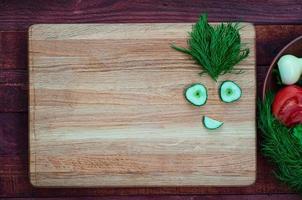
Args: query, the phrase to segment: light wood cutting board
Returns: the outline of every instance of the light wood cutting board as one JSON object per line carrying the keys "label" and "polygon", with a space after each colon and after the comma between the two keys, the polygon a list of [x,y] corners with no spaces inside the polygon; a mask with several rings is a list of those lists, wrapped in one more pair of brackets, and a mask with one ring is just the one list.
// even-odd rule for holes
{"label": "light wood cutting board", "polygon": [[[187,32],[191,30],[191,24],[168,24],[99,24],[65,25],[33,25],[29,31],[30,110],[30,179],[33,186],[56,187],[144,186],[214,186],[249,185],[255,181],[256,167],[255,91],[255,32],[252,24],[245,24],[241,32],[242,41],[251,49],[250,57],[235,67],[244,71],[241,75],[229,74],[220,77],[217,83],[206,76],[199,77],[200,69],[189,57],[170,48],[171,43],[186,46]],[[199,81],[208,88],[209,98],[206,105],[200,108],[194,107],[185,100],[183,94],[184,87]],[[218,94],[219,84],[226,79],[236,81],[242,88],[244,94],[238,102],[230,104],[221,103]],[[222,121],[225,125],[214,131],[205,130],[201,122],[203,114]]]}

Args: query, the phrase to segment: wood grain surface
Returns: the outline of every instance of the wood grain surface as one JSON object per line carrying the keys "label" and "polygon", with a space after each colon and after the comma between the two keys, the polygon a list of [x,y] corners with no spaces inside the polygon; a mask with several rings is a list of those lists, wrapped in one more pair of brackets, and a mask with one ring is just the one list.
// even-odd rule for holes
{"label": "wood grain surface", "polygon": [[274,0],[270,1],[252,0],[233,0],[229,1],[213,0],[203,1],[205,0],[188,0],[184,1],[180,0],[90,0],[83,1],[79,0],[64,0],[66,1],[55,0],[47,3],[43,0],[25,1],[21,3],[17,0],[2,0],[0,3],[0,17],[1,21],[0,26],[0,30],[22,30],[27,29],[29,25],[48,22],[49,23],[114,23],[161,22],[194,22],[199,15],[203,12],[209,13],[209,19],[216,22],[223,21],[239,21],[252,22],[260,24],[297,24],[301,23],[302,15],[301,11],[302,7],[300,0]]}
{"label": "wood grain surface", "polygon": [[[76,25],[33,25],[29,31],[30,111],[30,175],[31,183],[36,186],[75,186],[79,187],[110,186],[144,186],[249,185],[255,182],[256,174],[255,80],[255,31],[252,25],[242,24],[241,39],[251,50],[250,56],[238,65],[236,70],[243,70],[243,75],[229,74],[223,76],[216,82],[207,76],[198,76],[200,69],[188,56],[171,49],[170,44],[186,45],[187,33],[193,24],[156,24],[152,24],[98,24]],[[200,82],[207,86],[209,96],[206,106],[198,109],[187,103],[183,96],[183,89],[194,82]],[[217,93],[220,83],[225,80],[234,80],[242,87],[243,95],[239,101],[231,104],[224,104],[220,101]],[[204,114],[225,122],[224,126],[214,131],[209,131],[202,126],[201,119]]]}
{"label": "wood grain surface", "polygon": [[[272,173],[272,167],[265,158],[263,158],[259,150],[260,148],[261,136],[259,131],[258,136],[257,171],[257,179],[254,185],[247,187],[157,187],[147,188],[143,187],[137,188],[87,188],[83,189],[39,188],[34,188],[30,185],[28,175],[28,133],[27,114],[28,106],[22,99],[27,99],[27,81],[26,58],[23,53],[28,54],[27,50],[27,32],[19,31],[11,31],[9,32],[0,32],[0,48],[1,52],[5,52],[4,58],[9,65],[0,65],[1,70],[0,74],[4,73],[8,76],[1,76],[1,88],[0,92],[1,96],[0,117],[0,162],[3,166],[0,170],[0,191],[1,197],[32,197],[81,196],[120,195],[155,194],[160,194],[164,195],[173,194],[226,194],[250,194],[249,198],[253,198],[252,194],[275,193],[288,193],[290,192],[285,185],[279,183],[274,177]],[[262,58],[262,62],[257,65],[257,89],[261,94],[261,88],[269,60],[277,51],[289,41],[293,39],[301,33],[302,26],[284,25],[256,25],[257,62]],[[11,99],[12,103],[5,101]]]}
{"label": "wood grain surface", "polygon": [[[231,1],[218,1],[213,0],[205,1],[192,0],[180,1],[155,1],[151,0],[131,1],[108,0],[104,1],[95,0],[79,1],[75,0],[59,1],[51,1],[37,0],[33,1],[3,0],[0,5],[0,121],[0,197],[23,197],[27,198],[40,197],[81,197],[88,196],[96,198],[102,195],[147,195],[158,194],[154,196],[137,196],[141,199],[153,198],[200,199],[299,199],[299,196],[291,195],[292,191],[275,179],[272,173],[273,168],[260,152],[261,132],[258,130],[257,179],[255,184],[247,187],[157,187],[147,188],[143,187],[135,188],[71,188],[67,189],[57,188],[35,188],[30,185],[28,175],[28,131],[27,116],[28,106],[27,102],[28,94],[28,82],[27,57],[28,53],[27,28],[34,23],[81,23],[90,22],[101,23],[130,22],[194,22],[200,12],[207,11],[211,21],[225,21],[229,20],[236,21],[241,20],[256,23],[257,73],[257,93],[261,94],[261,89],[266,71],[272,59],[283,46],[302,33],[301,2],[297,0],[286,0],[263,1],[257,0],[241,1],[237,0]],[[119,199],[131,199],[131,196],[123,196]],[[288,25],[293,23],[297,25]]]}
{"label": "wood grain surface", "polygon": [[[56,200],[60,199],[69,200],[76,200],[80,199],[87,200],[122,200],[126,199],[133,200],[159,200],[163,199],[168,200],[211,200],[215,199],[224,200],[232,200],[236,199],[245,200],[300,200],[302,196],[295,194],[274,194],[272,195],[268,194],[265,194],[261,195],[185,195],[181,196],[177,195],[166,196],[150,195],[128,196],[127,197],[123,196],[114,196],[92,197],[75,197],[59,198],[61,197],[55,198],[48,198],[47,199],[48,200]],[[5,198],[1,200],[29,200],[29,198]],[[43,200],[47,198],[36,198],[35,198],[35,200]]]}

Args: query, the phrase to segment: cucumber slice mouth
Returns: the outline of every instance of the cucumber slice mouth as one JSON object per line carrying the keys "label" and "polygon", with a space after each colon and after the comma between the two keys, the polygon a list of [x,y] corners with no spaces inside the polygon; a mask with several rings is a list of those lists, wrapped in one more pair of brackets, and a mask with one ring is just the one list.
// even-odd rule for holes
{"label": "cucumber slice mouth", "polygon": [[219,128],[220,127],[225,123],[220,121],[219,121],[209,117],[205,116],[203,116],[202,123],[203,121],[203,125],[206,126],[204,127],[210,130],[214,130]]}
{"label": "cucumber slice mouth", "polygon": [[222,82],[222,83],[219,89],[219,94],[220,98],[223,102],[228,103],[234,102],[240,99],[242,94],[242,91],[238,84],[232,81],[227,80],[227,81]]}
{"label": "cucumber slice mouth", "polygon": [[198,83],[197,83],[190,85],[185,91],[185,97],[189,103],[190,102],[193,105],[198,107],[202,106],[206,103],[208,96],[206,87],[202,84]]}

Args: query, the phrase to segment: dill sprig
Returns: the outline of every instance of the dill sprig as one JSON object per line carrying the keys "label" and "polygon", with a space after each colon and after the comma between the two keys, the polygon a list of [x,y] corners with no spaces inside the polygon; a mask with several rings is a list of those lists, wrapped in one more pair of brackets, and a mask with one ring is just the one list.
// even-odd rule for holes
{"label": "dill sprig", "polygon": [[298,125],[294,128],[288,128],[278,121],[273,115],[271,111],[271,107],[273,100],[274,96],[270,91],[266,96],[264,101],[258,103],[259,115],[259,119],[258,124],[263,136],[262,150],[263,154],[269,158],[276,165],[276,169],[275,174],[278,179],[287,184],[293,189],[302,194],[302,146],[301,141],[302,129],[301,125]]}
{"label": "dill sprig", "polygon": [[201,66],[202,71],[200,74],[206,73],[210,75],[212,79],[216,81],[219,76],[227,73],[232,71],[235,65],[248,56],[249,52],[249,48],[243,48],[243,43],[242,45],[239,32],[240,28],[238,23],[222,23],[216,26],[212,26],[208,23],[208,19],[206,14],[201,15],[198,21],[192,28],[192,32],[189,33],[188,45],[188,49],[180,47],[173,45],[171,47],[178,51],[188,54]]}

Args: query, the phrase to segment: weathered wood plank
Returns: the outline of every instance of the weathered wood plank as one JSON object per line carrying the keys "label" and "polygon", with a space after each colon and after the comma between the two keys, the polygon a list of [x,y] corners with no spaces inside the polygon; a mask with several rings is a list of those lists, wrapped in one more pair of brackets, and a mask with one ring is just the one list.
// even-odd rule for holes
{"label": "weathered wood plank", "polygon": [[281,49],[291,41],[297,37],[302,35],[302,25],[258,25],[260,26],[256,26],[256,45],[257,65],[270,65],[273,59]]}
{"label": "weathered wood plank", "polygon": [[[0,70],[7,69],[27,69],[27,62],[28,54],[27,43],[28,39],[26,31],[7,31],[3,32],[0,32]],[[1,10],[1,5],[0,8]]]}
{"label": "weathered wood plank", "polygon": [[[263,195],[259,194],[255,194],[253,195],[188,195],[184,196],[174,195],[165,195],[164,197],[156,195],[152,195],[144,196],[143,195],[139,196],[117,196],[95,197],[63,197],[51,198],[47,198],[47,200],[102,200],[162,200],[163,198],[166,200],[238,200],[292,200],[300,200],[302,196],[295,194],[265,194]],[[29,198],[11,198],[7,199],[5,198],[2,200],[29,200]],[[35,198],[35,200],[43,200],[46,198]]]}
{"label": "weathered wood plank", "polygon": [[0,30],[26,30],[30,25],[38,23],[99,23],[152,22],[194,22],[200,13],[204,12],[208,12],[211,21],[242,21],[267,24],[270,23],[302,23],[301,3],[296,0],[276,0],[272,2],[253,0],[229,1],[212,0],[210,1],[200,1],[196,0],[188,1],[174,1],[146,0],[140,1],[122,0],[96,1],[98,0],[80,1],[71,0],[67,1],[57,1],[47,2],[40,0],[34,2],[26,1],[20,4],[18,0],[6,0],[0,2]]}

